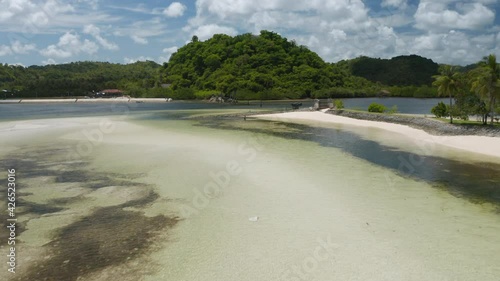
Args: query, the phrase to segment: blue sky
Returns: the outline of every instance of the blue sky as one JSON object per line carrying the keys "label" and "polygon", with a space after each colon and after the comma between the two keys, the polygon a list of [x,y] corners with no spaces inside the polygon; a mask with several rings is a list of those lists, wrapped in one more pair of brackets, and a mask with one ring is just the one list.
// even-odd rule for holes
{"label": "blue sky", "polygon": [[455,0],[384,0],[380,1],[356,0],[310,0],[306,1],[284,0],[204,0],[174,1],[156,0],[144,2],[131,1],[81,0],[0,0],[0,62],[9,64],[38,65],[86,60],[130,63],[139,60],[151,60],[161,63],[167,61],[172,53],[196,35],[203,41],[218,33],[234,35],[244,33],[257,33],[263,29],[274,31],[315,51],[326,61],[332,62],[364,55],[374,57],[388,58],[399,55],[417,54],[430,58],[439,63],[466,64],[472,63],[491,53],[500,54],[500,19],[496,17],[500,4],[498,0],[459,1]]}

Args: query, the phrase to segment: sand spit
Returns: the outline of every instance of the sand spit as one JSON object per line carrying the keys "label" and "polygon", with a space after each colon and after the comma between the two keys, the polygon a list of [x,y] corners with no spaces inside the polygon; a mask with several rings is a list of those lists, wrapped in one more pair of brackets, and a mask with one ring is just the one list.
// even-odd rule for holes
{"label": "sand spit", "polygon": [[395,114],[383,114],[364,112],[345,110],[326,110],[327,113],[355,119],[393,123],[403,125],[407,125],[413,128],[423,130],[433,135],[448,136],[455,136],[474,135],[481,136],[500,137],[500,128],[495,126],[461,125],[447,123],[435,119],[427,118],[423,115]]}
{"label": "sand spit", "polygon": [[500,158],[500,137],[474,136],[440,136],[432,135],[420,129],[416,129],[406,125],[382,122],[356,119],[319,112],[307,112],[301,111],[299,112],[294,112],[252,116],[252,117],[261,119],[287,122],[306,121],[311,121],[321,123],[332,123],[344,125],[371,128],[376,128],[404,135],[419,141],[430,142],[466,151],[483,154]]}

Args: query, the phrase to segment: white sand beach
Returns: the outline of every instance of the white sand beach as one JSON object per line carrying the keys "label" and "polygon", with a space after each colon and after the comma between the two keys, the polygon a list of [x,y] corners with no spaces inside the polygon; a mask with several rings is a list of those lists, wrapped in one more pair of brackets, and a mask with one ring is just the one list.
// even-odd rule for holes
{"label": "white sand beach", "polygon": [[416,129],[409,126],[391,123],[355,119],[346,117],[329,114],[320,111],[310,112],[301,111],[299,112],[294,112],[259,115],[255,115],[251,117],[269,120],[291,122],[295,122],[319,125],[330,123],[342,125],[353,126],[364,128],[375,128],[400,134],[419,142],[431,142],[440,145],[467,151],[500,158],[500,138],[496,137],[476,136],[438,136],[432,135],[422,130]]}

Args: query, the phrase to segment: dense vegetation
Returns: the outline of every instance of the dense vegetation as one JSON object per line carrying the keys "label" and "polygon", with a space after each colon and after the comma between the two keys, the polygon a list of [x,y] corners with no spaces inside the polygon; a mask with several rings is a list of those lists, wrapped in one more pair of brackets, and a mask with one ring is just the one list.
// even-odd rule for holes
{"label": "dense vegetation", "polygon": [[[273,32],[261,31],[260,35],[244,34],[233,37],[219,34],[204,42],[198,41],[196,37],[172,56],[164,72],[168,82],[173,84],[173,90],[183,89],[196,97],[210,96],[216,92],[239,99],[298,98],[355,97],[376,96],[433,97],[437,95],[436,90],[430,86],[433,75],[437,74],[438,65],[430,60],[415,55],[398,57],[391,60],[370,59],[365,57],[334,63],[326,63],[315,53],[303,46],[298,46],[294,41],[290,41]],[[385,79],[375,79],[381,70]]]}
{"label": "dense vegetation", "polygon": [[445,106],[442,102],[432,109],[432,113],[439,117],[450,117],[450,122],[453,123],[453,118],[468,120],[469,116],[473,115],[482,116],[482,124],[487,124],[488,116],[490,119],[490,123],[494,123],[495,114],[500,114],[500,66],[495,55],[491,54],[473,67],[466,69],[462,69],[447,65],[441,66],[439,75],[435,75],[433,85],[437,87],[439,94],[449,98],[449,105]]}
{"label": "dense vegetation", "polygon": [[377,103],[371,103],[368,108],[368,112],[380,113],[384,113],[387,109],[384,105]]}
{"label": "dense vegetation", "polygon": [[207,99],[213,96],[230,97],[234,99],[265,99],[328,98],[379,96],[422,97],[435,97],[439,94],[450,98],[450,106],[439,105],[438,115],[465,119],[476,114],[483,116],[483,123],[489,116],[491,121],[499,100],[498,66],[494,58],[464,67],[442,66],[439,73],[437,64],[428,59],[414,55],[396,57],[390,60],[363,57],[332,63],[325,62],[315,53],[273,32],[263,30],[260,35],[244,34],[232,37],[220,34],[202,42],[194,35],[192,41],[173,54],[169,62],[162,65],[149,61],[124,65],[102,62],[75,62],[66,64],[28,67],[0,64],[0,90],[4,97],[53,97],[90,95],[94,92],[105,89],[118,88],[135,97],[171,97],[175,99]]}
{"label": "dense vegetation", "polygon": [[173,90],[182,89],[189,89],[193,92],[204,92],[209,95],[215,92],[241,99],[268,99],[322,97],[327,96],[362,96],[373,95],[378,92],[380,87],[362,78],[351,75],[348,66],[329,64],[325,62],[315,53],[303,46],[298,46],[294,41],[290,41],[273,32],[262,31],[259,36],[248,34],[239,35],[234,37],[219,34],[208,40],[203,42],[198,41],[196,37],[188,44],[173,54],[165,70],[167,82],[172,83]]}
{"label": "dense vegetation", "polygon": [[[117,88],[134,97],[171,97],[175,99],[206,99],[216,96],[237,99],[273,99],[332,98],[377,96],[428,97],[445,96],[450,100],[448,105],[440,104],[433,111],[438,116],[465,119],[472,115],[482,116],[483,123],[493,122],[495,112],[500,112],[500,68],[495,56],[491,55],[480,62],[463,67],[444,65],[439,66],[431,60],[414,55],[383,59],[363,57],[332,63],[325,62],[315,53],[273,32],[261,31],[260,35],[246,34],[231,36],[219,34],[201,43],[195,35],[191,41],[172,55],[169,62],[162,65],[149,61],[123,65],[104,62],[75,62],[66,64],[28,67],[0,64],[0,88],[3,98],[51,97],[91,95],[99,90]],[[371,111],[389,111],[373,105]]]}
{"label": "dense vegetation", "polygon": [[432,108],[431,113],[435,115],[436,117],[440,118],[449,116],[449,107],[446,106],[443,102],[439,102],[437,105]]}
{"label": "dense vegetation", "polygon": [[[201,42],[195,35],[192,41],[173,54],[169,62],[162,65],[149,61],[125,65],[101,62],[74,62],[68,64],[26,67],[0,64],[0,89],[4,90],[4,96],[27,97],[78,96],[109,88],[118,88],[124,90],[131,96],[152,97],[171,97],[177,99],[204,99],[217,95],[239,99],[259,99],[353,97],[378,96],[435,97],[437,94],[435,89],[422,82],[431,79],[430,72],[419,74],[422,69],[428,69],[432,62],[417,56],[399,57],[387,64],[385,60],[361,58],[333,63],[326,63],[315,53],[273,32],[263,31],[258,35],[244,34],[233,37],[219,34],[208,40]],[[352,75],[364,68],[378,73],[381,67],[376,64],[395,69],[390,73],[397,73],[396,77],[420,78],[416,80],[409,79],[397,83],[376,80],[372,81],[360,76]],[[361,74],[371,79],[377,74],[365,71]]]}
{"label": "dense vegetation", "polygon": [[146,93],[145,89],[152,88],[158,83],[158,70],[161,66],[153,62],[139,62],[127,65],[115,64],[104,62],[76,62],[65,64],[55,65],[23,67],[14,65],[0,64],[0,89],[4,90],[3,95],[8,95],[16,97],[35,97],[78,96],[87,95],[95,91],[112,88],[118,88],[126,90],[133,95],[141,95]]}
{"label": "dense vegetation", "polygon": [[425,85],[430,86],[432,82],[432,76],[437,75],[438,71],[439,65],[431,60],[415,55],[408,56],[400,56],[389,59],[381,59],[365,57],[362,57],[352,60],[352,74],[358,76],[363,77],[371,81],[380,83],[384,85],[395,86],[423,86]]}

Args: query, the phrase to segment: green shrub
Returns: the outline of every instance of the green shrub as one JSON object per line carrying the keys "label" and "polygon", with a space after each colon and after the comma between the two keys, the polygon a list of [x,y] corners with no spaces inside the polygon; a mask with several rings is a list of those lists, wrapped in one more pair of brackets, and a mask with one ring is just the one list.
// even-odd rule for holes
{"label": "green shrub", "polygon": [[177,88],[173,93],[172,98],[175,99],[179,100],[188,99],[194,99],[195,97],[194,92],[195,91],[190,88]]}
{"label": "green shrub", "polygon": [[438,96],[436,87],[430,87],[426,85],[425,85],[417,88],[413,95],[414,97],[419,98],[425,98],[436,97]]}
{"label": "green shrub", "polygon": [[389,114],[393,114],[398,113],[398,109],[397,105],[393,105],[389,110],[388,112]]}
{"label": "green shrub", "polygon": [[384,105],[380,104],[374,102],[369,105],[368,110],[369,112],[382,113],[386,111],[387,109]]}
{"label": "green shrub", "polygon": [[445,117],[449,116],[449,109],[443,102],[439,102],[436,106],[431,109],[431,113],[438,117],[438,118]]}
{"label": "green shrub", "polygon": [[334,107],[337,109],[343,109],[344,107],[344,105],[343,100],[334,100]]}
{"label": "green shrub", "polygon": [[220,95],[220,92],[213,90],[206,90],[202,91],[196,91],[194,94],[197,100],[198,99],[208,99],[212,97],[212,96],[216,96]]}

